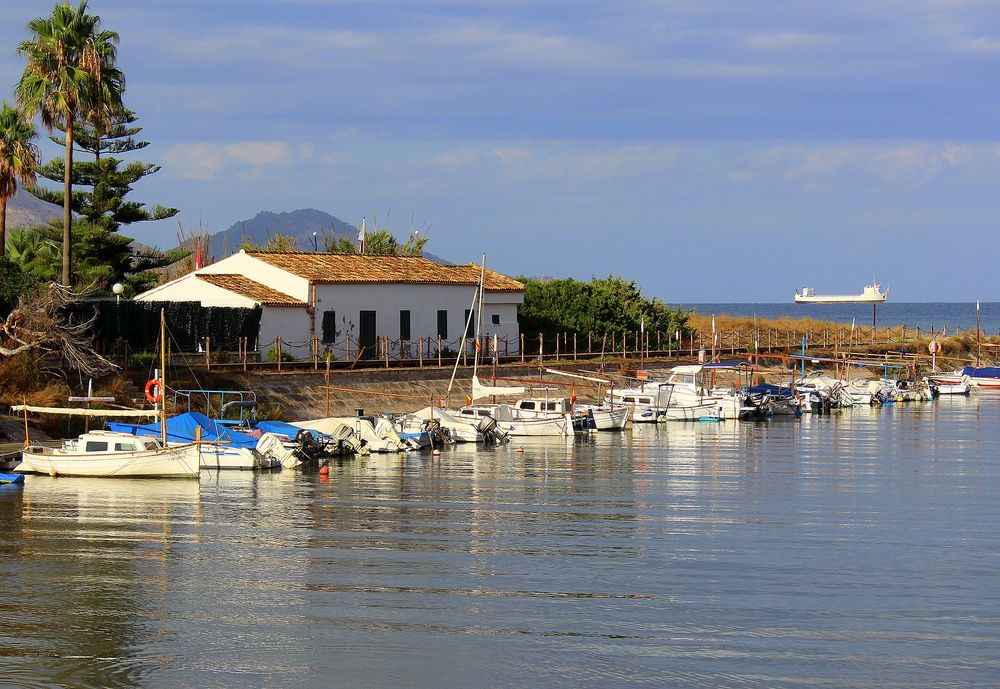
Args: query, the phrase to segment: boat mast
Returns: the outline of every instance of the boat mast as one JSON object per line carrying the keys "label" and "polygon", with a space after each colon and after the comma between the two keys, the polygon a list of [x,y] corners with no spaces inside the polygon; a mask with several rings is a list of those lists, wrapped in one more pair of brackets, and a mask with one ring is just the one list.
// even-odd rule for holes
{"label": "boat mast", "polygon": [[161,308],[160,330],[161,352],[161,358],[160,393],[161,397],[160,406],[161,441],[164,448],[167,446],[166,441],[167,436],[166,429],[166,349],[167,345],[165,323],[165,310]]}
{"label": "boat mast", "polygon": [[482,318],[483,298],[485,271],[485,264],[486,256],[484,252],[482,255],[481,272],[478,291],[478,306],[475,310],[476,326],[474,344],[475,344],[474,351],[473,380],[476,377],[480,347],[479,339],[480,337]]}
{"label": "boat mast", "polygon": [[[469,316],[465,321],[465,329],[463,332],[463,341],[468,333],[476,307],[476,303],[480,293],[479,285],[474,290]],[[458,367],[462,357],[462,353],[460,350],[457,355],[448,387],[447,392],[449,396],[451,392],[457,372]],[[484,274],[485,266],[485,254],[483,254],[483,267],[481,271],[481,276]],[[474,357],[474,370],[476,361]],[[482,276],[480,282],[482,285]]]}

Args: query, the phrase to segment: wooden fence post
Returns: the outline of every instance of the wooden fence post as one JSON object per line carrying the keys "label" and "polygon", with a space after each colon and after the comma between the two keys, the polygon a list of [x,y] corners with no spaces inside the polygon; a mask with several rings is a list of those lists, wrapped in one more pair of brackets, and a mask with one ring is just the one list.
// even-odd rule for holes
{"label": "wooden fence post", "polygon": [[440,367],[442,364],[442,338],[440,334],[438,336],[438,366]]}
{"label": "wooden fence post", "polygon": [[539,335],[539,360],[540,364],[543,360],[544,354],[544,334],[540,332]]}
{"label": "wooden fence post", "polygon": [[573,343],[573,360],[576,361],[577,359],[577,333],[574,332]]}
{"label": "wooden fence post", "polygon": [[558,332],[555,337],[555,360],[558,362],[560,358],[560,338]]}
{"label": "wooden fence post", "polygon": [[211,340],[210,336],[205,336],[205,359],[206,371],[210,372],[211,368],[211,359],[210,354]]}
{"label": "wooden fence post", "polygon": [[325,405],[326,409],[325,416],[329,418],[330,414],[329,406],[330,408],[330,374],[331,354],[328,350],[326,357],[326,367],[324,379],[325,381]]}
{"label": "wooden fence post", "polygon": [[281,339],[280,335],[275,338],[275,347],[277,362],[277,371],[280,372],[281,370],[282,356]]}
{"label": "wooden fence post", "polygon": [[522,333],[520,333],[520,348],[521,364],[525,363],[525,335]]}
{"label": "wooden fence post", "polygon": [[389,369],[389,336],[384,336],[384,352],[385,368]]}
{"label": "wooden fence post", "polygon": [[418,367],[423,367],[423,338],[424,337],[420,336],[418,342]]}

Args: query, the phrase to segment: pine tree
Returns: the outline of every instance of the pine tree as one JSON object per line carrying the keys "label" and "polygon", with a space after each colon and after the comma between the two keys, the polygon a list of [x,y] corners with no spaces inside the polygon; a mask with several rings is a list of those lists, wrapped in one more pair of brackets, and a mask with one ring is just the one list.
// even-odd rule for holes
{"label": "pine tree", "polygon": [[[157,276],[149,271],[170,265],[188,254],[181,250],[162,252],[154,248],[141,248],[133,245],[133,239],[119,233],[120,228],[134,223],[167,219],[177,214],[179,210],[158,205],[150,206],[125,199],[137,182],[161,169],[159,165],[137,161],[126,161],[116,156],[140,150],[150,144],[135,138],[142,128],[134,124],[137,119],[134,112],[127,111],[106,119],[99,128],[78,118],[74,126],[74,147],[92,156],[93,160],[74,160],[73,166],[74,187],[69,207],[80,217],[81,226],[73,239],[73,249],[77,266],[73,269],[77,280],[83,283],[96,282],[99,287],[107,291],[114,282],[122,282],[129,292],[138,292],[157,283]],[[56,182],[64,178],[64,160],[56,157],[36,171],[39,176]],[[64,193],[40,187],[32,187],[27,190],[41,200],[62,205]],[[52,237],[53,227],[38,229],[47,237]],[[52,135],[53,142],[64,145],[64,139]]]}

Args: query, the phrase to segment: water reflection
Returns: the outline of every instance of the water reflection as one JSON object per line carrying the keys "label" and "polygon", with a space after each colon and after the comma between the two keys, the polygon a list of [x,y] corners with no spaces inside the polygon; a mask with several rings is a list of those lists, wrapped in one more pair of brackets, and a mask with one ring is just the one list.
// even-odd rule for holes
{"label": "water reflection", "polygon": [[999,511],[1000,396],[853,411],[795,422],[667,424],[556,442],[533,439],[493,448],[451,447],[440,454],[378,455],[334,464],[329,474],[224,472],[191,482],[116,482],[31,477],[23,492],[0,494],[2,583],[9,594],[0,624],[0,684],[61,686],[285,686],[471,687],[744,686],[904,687],[988,686],[999,673],[1000,583],[994,575]]}

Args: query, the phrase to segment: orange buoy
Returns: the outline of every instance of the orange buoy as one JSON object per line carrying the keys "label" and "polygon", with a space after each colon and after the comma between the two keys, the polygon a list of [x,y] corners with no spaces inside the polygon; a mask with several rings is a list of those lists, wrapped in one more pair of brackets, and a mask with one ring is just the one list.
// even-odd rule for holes
{"label": "orange buoy", "polygon": [[329,468],[326,464],[320,468],[319,473],[322,476],[328,476],[329,474]]}
{"label": "orange buoy", "polygon": [[158,379],[153,379],[148,381],[145,387],[144,393],[147,400],[152,404],[158,404],[162,399],[162,394],[161,381]]}

